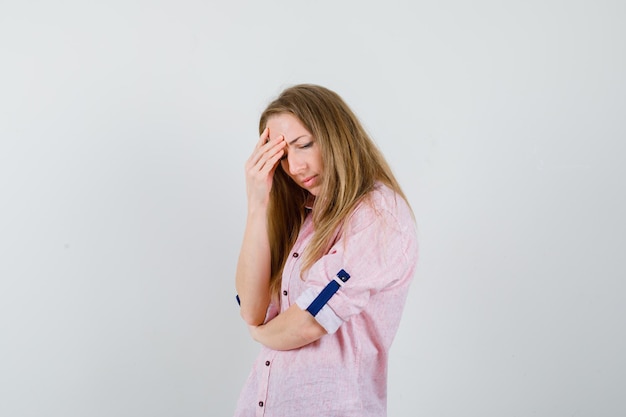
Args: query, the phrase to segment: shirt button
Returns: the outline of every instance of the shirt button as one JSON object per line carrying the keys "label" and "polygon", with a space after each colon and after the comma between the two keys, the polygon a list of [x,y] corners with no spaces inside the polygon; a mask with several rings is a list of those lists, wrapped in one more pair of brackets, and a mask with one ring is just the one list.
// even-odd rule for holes
{"label": "shirt button", "polygon": [[260,406],[258,407],[263,407],[264,404],[263,401],[259,401],[258,405]]}
{"label": "shirt button", "polygon": [[270,364],[270,361],[266,361],[265,364],[267,366],[271,365]]}
{"label": "shirt button", "polygon": [[285,289],[283,292],[284,297],[285,296],[289,295],[288,294],[288,293]]}
{"label": "shirt button", "polygon": [[295,258],[296,258],[300,255],[296,252],[294,252],[292,256]]}

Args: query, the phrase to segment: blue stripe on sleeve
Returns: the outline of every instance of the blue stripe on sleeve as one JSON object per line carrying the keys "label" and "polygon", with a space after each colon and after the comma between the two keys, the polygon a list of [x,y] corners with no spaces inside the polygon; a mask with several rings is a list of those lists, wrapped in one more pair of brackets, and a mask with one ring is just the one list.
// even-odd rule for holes
{"label": "blue stripe on sleeve", "polygon": [[[326,286],[307,308],[308,312],[315,317],[319,312],[327,303],[330,299],[340,288],[340,284],[336,281],[332,279]],[[337,277],[344,283],[351,277],[345,270],[341,269],[337,274]]]}
{"label": "blue stripe on sleeve", "polygon": [[307,309],[308,312],[314,316],[316,316],[321,309],[330,299],[336,292],[340,287],[338,283],[333,280],[328,283],[328,284],[312,302]]}

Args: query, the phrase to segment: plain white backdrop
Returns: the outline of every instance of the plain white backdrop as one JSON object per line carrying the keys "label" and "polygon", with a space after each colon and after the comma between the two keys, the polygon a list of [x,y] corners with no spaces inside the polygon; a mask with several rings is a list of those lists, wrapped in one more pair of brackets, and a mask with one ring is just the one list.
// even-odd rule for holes
{"label": "plain white backdrop", "polygon": [[390,161],[413,206],[419,225],[421,257],[391,356],[389,380],[389,416],[521,416],[626,416],[625,311],[626,199],[624,157],[626,149],[626,7],[623,1],[318,1],[0,1],[0,415],[8,417],[229,416],[258,349],[240,319],[234,299],[234,271],[245,219],[244,163],[256,141],[258,117],[264,106],[285,87],[300,82],[318,83],[337,91],[353,108]]}

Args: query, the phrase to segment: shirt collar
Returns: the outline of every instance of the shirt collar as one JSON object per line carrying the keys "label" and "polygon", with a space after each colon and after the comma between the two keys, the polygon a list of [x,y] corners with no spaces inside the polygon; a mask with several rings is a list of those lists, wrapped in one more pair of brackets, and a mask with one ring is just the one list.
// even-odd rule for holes
{"label": "shirt collar", "polygon": [[315,200],[315,196],[311,194],[310,193],[307,197],[306,202],[305,200],[304,208],[309,211],[312,211]]}

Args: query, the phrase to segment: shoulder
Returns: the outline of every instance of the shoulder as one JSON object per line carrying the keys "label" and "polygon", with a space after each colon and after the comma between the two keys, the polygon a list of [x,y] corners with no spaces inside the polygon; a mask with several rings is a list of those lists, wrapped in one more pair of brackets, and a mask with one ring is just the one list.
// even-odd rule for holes
{"label": "shoulder", "polygon": [[373,190],[367,194],[354,210],[344,226],[342,237],[345,243],[350,244],[357,248],[363,254],[366,248],[374,250],[378,258],[385,259],[386,264],[397,262],[403,264],[413,264],[417,257],[417,228],[411,208],[402,196],[383,184],[377,184]]}
{"label": "shoulder", "polygon": [[355,208],[348,222],[351,227],[362,228],[372,224],[381,222],[388,226],[395,228],[403,229],[407,226],[414,227],[415,223],[411,209],[403,197],[387,186],[381,183],[377,183],[372,191],[369,192]]}

